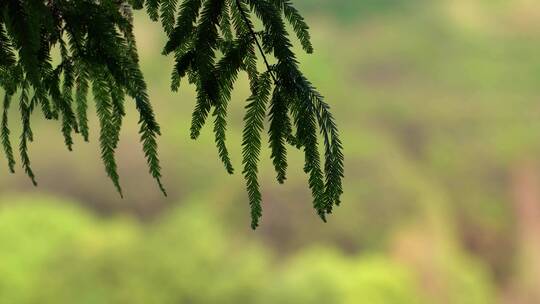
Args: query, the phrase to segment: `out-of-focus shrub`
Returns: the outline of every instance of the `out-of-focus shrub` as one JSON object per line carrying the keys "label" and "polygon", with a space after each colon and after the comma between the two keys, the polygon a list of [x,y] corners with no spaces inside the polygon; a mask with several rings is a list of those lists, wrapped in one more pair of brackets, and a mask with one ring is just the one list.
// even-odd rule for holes
{"label": "out-of-focus shrub", "polygon": [[148,291],[148,298],[136,297],[131,303],[254,303],[260,289],[263,288],[265,279],[271,272],[267,266],[268,257],[262,249],[257,246],[240,241],[221,224],[203,204],[193,201],[167,215],[160,224],[148,231],[144,242],[140,243],[133,264],[135,274]]}
{"label": "out-of-focus shrub", "polygon": [[99,221],[78,209],[42,200],[22,201],[14,205],[10,202],[0,210],[0,261],[0,303],[59,303],[133,303],[254,303],[266,277],[270,273],[266,266],[269,257],[256,246],[234,241],[234,236],[226,232],[208,211],[194,203],[172,212],[161,222],[144,229],[127,220]]}
{"label": "out-of-focus shrub", "polygon": [[95,227],[92,219],[67,204],[54,204],[52,200],[42,199],[37,202],[30,198],[26,199],[5,199],[0,202],[0,303],[29,303],[30,299],[36,290],[40,288],[50,273],[54,273],[55,269],[49,269],[44,266],[57,257],[58,253],[81,245],[81,240],[92,234]]}
{"label": "out-of-focus shrub", "polygon": [[289,263],[284,266],[283,271],[275,281],[262,303],[279,303],[284,304],[303,303],[310,304],[337,303],[350,304],[359,303],[382,304],[415,304],[424,303],[412,275],[407,269],[387,258],[380,256],[369,256],[356,258],[348,257],[326,250],[310,250],[297,256]]}

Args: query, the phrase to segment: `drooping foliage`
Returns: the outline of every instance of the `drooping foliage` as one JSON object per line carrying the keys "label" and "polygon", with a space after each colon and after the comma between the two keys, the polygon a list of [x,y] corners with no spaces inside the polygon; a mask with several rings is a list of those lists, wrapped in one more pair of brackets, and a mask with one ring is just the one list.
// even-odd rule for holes
{"label": "drooping foliage", "polygon": [[[251,209],[253,229],[257,227],[262,213],[262,198],[257,175],[263,130],[267,118],[269,144],[278,182],[286,181],[287,145],[302,149],[305,155],[305,171],[308,175],[316,211],[323,220],[339,204],[342,191],[343,163],[342,147],[335,122],[326,102],[300,70],[287,28],[288,22],[305,52],[313,52],[307,25],[290,0],[50,0],[41,1],[20,0],[0,1],[0,85],[5,92],[0,130],[1,140],[10,170],[14,173],[15,159],[8,122],[8,109],[18,95],[22,130],[19,143],[19,152],[22,166],[35,185],[27,144],[33,140],[30,117],[34,110],[40,110],[45,118],[59,120],[67,148],[72,150],[74,133],[79,133],[87,142],[89,134],[87,113],[88,95],[92,93],[100,126],[99,140],[105,169],[118,191],[122,194],[115,158],[126,98],[132,99],[139,114],[140,138],[150,171],[163,193],[156,139],[161,134],[148,97],[146,84],[139,67],[132,20],[132,9],[145,9],[152,20],[161,22],[168,39],[162,54],[174,56],[171,89],[177,91],[183,78],[196,87],[197,96],[191,124],[191,138],[196,139],[207,120],[212,119],[218,155],[228,172],[232,174],[234,170],[226,144],[227,112],[235,82],[241,72],[246,72],[250,82],[251,95],[246,102],[245,125],[243,135],[243,168]],[[57,63],[50,53],[58,49],[60,59]],[[323,144],[324,163],[319,152],[319,139]]]}
{"label": "drooping foliage", "polygon": [[[36,185],[28,154],[28,143],[33,140],[30,119],[35,109],[40,109],[45,118],[59,120],[66,145],[71,150],[73,145],[72,134],[79,133],[88,141],[87,102],[88,91],[92,91],[101,128],[100,133],[101,154],[107,173],[120,193],[121,189],[116,168],[115,155],[122,119],[124,115],[124,96],[128,95],[133,99],[140,116],[140,136],[151,173],[163,191],[157,149],[156,138],[161,132],[155,119],[147,92],[146,85],[139,67],[131,19],[131,9],[129,4],[109,1],[31,1],[9,0],[0,2],[0,51],[2,59],[0,63],[0,83],[5,92],[4,111],[1,137],[10,168],[13,172],[15,162],[10,142],[7,113],[13,96],[19,91],[19,104],[22,126],[19,148],[22,166]],[[50,54],[55,49],[59,50],[60,61],[57,65]]]}

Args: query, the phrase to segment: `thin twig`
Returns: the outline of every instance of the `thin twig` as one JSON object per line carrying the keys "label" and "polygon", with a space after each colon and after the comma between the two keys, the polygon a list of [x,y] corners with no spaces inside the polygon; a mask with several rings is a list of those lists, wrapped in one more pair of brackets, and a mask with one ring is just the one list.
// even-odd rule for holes
{"label": "thin twig", "polygon": [[262,56],[268,71],[270,74],[275,84],[277,82],[270,65],[268,61],[261,45],[254,30],[250,25],[250,22],[246,14],[242,8],[241,4],[241,0],[235,0],[236,4],[243,18],[245,23],[257,45],[258,48],[261,55]]}

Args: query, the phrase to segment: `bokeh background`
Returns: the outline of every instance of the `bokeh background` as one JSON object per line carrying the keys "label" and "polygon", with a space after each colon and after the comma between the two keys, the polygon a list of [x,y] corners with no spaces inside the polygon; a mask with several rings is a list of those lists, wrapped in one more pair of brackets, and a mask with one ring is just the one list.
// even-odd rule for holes
{"label": "bokeh background", "polygon": [[[34,118],[35,141],[30,150],[40,187],[34,188],[21,171],[9,176],[6,164],[0,177],[0,303],[166,303],[249,303],[490,304],[540,304],[540,73],[540,1],[526,0],[294,0],[311,26],[316,54],[299,56],[302,68],[331,103],[341,131],[347,160],[343,204],[324,225],[313,212],[300,152],[290,150],[289,181],[283,186],[275,182],[268,151],[263,151],[261,176],[264,204],[262,226],[256,231],[250,230],[248,203],[241,174],[227,175],[217,157],[210,128],[195,142],[189,139],[189,123],[195,97],[193,88],[183,83],[179,94],[169,92],[170,59],[159,55],[165,39],[159,25],[150,22],[143,12],[136,15],[136,31],[143,68],[163,134],[158,143],[169,197],[163,197],[148,174],[137,137],[137,118],[132,107],[123,128],[118,155],[119,171],[126,198],[119,199],[101,165],[95,130],[89,145],[77,140],[74,152],[66,152],[58,124]],[[241,165],[241,140],[243,109],[248,92],[245,78],[241,78],[233,98],[228,137],[237,171]]]}

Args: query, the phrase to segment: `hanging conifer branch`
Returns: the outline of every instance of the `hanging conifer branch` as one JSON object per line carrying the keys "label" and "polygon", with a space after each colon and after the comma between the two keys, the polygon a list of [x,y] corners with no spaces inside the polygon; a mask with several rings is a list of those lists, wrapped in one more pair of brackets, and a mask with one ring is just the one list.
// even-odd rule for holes
{"label": "hanging conifer branch", "polygon": [[[35,185],[35,178],[30,163],[28,144],[33,138],[29,115],[38,108],[46,119],[59,120],[65,143],[69,151],[74,147],[73,134],[80,134],[85,141],[89,141],[88,101],[94,101],[100,128],[99,142],[105,170],[118,192],[122,195],[115,157],[127,100],[132,99],[139,114],[140,139],[150,172],[161,190],[166,193],[161,181],[161,169],[157,152],[157,137],[161,134],[148,95],[146,83],[140,70],[133,28],[132,11],[145,8],[150,18],[161,23],[168,39],[163,49],[163,55],[173,54],[175,61],[171,75],[171,90],[177,91],[183,78],[195,86],[197,94],[191,125],[191,137],[196,139],[209,117],[213,116],[213,129],[218,155],[228,173],[234,173],[233,163],[226,145],[227,115],[233,89],[240,73],[245,72],[249,78],[251,95],[246,101],[242,147],[242,165],[251,209],[252,227],[257,228],[262,212],[262,198],[258,177],[258,168],[265,118],[269,121],[268,137],[271,157],[279,183],[286,181],[287,145],[304,150],[305,159],[304,171],[308,174],[314,209],[323,220],[339,203],[342,192],[343,162],[342,146],[336,124],[325,101],[300,70],[285,23],[289,23],[303,50],[308,53],[313,52],[308,26],[290,0],[48,0],[44,1],[0,0],[0,86],[4,92],[0,138],[10,171],[15,171],[15,159],[11,143],[8,112],[14,95],[19,95],[19,109],[22,125],[19,148],[22,167]],[[54,64],[50,54],[54,50],[60,50],[60,63]],[[262,24],[262,30],[255,29],[253,18],[258,18]],[[319,137],[324,148],[324,163],[319,152]],[[267,71],[259,73],[257,65],[262,60]]]}

